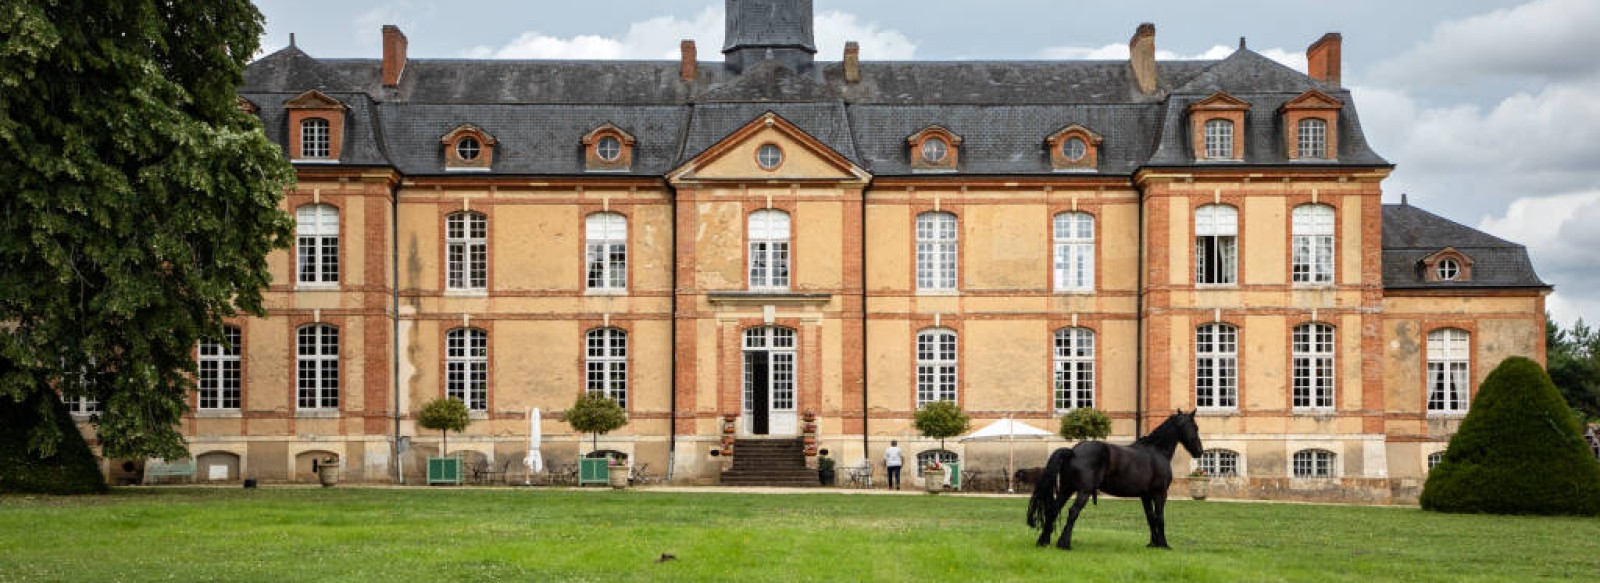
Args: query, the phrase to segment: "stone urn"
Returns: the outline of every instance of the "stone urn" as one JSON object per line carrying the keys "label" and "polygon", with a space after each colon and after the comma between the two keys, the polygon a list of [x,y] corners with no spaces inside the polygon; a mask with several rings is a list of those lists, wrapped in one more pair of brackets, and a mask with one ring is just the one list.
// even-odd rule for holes
{"label": "stone urn", "polygon": [[330,487],[334,486],[338,483],[340,476],[340,463],[336,460],[329,460],[319,462],[317,471],[319,482],[323,487]]}
{"label": "stone urn", "polygon": [[615,465],[608,468],[608,481],[610,486],[614,489],[624,489],[628,487],[629,483],[629,474],[628,467],[624,465]]}
{"label": "stone urn", "polygon": [[925,487],[928,493],[932,494],[936,494],[942,491],[944,487],[944,482],[945,470],[942,468],[935,469],[932,468],[924,470],[924,477]]}
{"label": "stone urn", "polygon": [[1209,493],[1209,477],[1203,476],[1198,476],[1194,477],[1190,477],[1188,481],[1188,492],[1191,499],[1196,500],[1206,500]]}

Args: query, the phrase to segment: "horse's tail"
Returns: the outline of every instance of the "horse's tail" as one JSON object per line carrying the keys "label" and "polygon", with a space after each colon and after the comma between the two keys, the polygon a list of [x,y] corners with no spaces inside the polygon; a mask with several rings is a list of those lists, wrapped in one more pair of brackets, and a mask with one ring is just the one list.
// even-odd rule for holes
{"label": "horse's tail", "polygon": [[1073,455],[1072,448],[1059,448],[1050,456],[1047,466],[1039,473],[1027,512],[1027,524],[1034,529],[1055,518],[1048,514],[1055,506],[1056,498],[1064,494],[1059,491],[1061,473],[1065,471]]}

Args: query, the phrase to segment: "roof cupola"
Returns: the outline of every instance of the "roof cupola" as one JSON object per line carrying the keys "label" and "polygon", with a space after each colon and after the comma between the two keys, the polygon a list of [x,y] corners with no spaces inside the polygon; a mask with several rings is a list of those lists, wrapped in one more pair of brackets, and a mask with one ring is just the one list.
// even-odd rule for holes
{"label": "roof cupola", "polygon": [[775,60],[797,71],[808,69],[812,66],[816,49],[813,37],[813,0],[726,0],[726,30],[724,52],[726,65],[735,72],[741,72],[764,60]]}

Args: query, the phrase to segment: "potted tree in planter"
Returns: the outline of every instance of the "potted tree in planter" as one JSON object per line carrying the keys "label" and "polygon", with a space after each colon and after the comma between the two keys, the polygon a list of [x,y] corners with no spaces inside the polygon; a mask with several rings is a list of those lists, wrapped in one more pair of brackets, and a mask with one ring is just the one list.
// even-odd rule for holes
{"label": "potted tree in planter", "polygon": [[1111,428],[1111,422],[1108,416],[1094,408],[1086,407],[1081,407],[1070,412],[1061,418],[1059,432],[1065,439],[1077,441],[1103,439],[1109,435]]}
{"label": "potted tree in planter", "polygon": [[[598,436],[623,427],[627,422],[626,412],[617,401],[597,393],[586,392],[565,412],[565,419],[572,428],[580,432],[593,434],[593,449],[598,451]],[[591,462],[588,468],[583,467],[586,460],[580,459],[580,484],[590,481],[597,483],[608,482],[610,473],[606,460],[602,458],[595,462]],[[589,475],[585,475],[585,469],[589,469]]]}
{"label": "potted tree in planter", "polygon": [[461,461],[459,457],[447,457],[447,446],[448,432],[452,430],[459,432],[464,431],[471,421],[467,407],[461,400],[454,398],[440,398],[427,403],[419,414],[418,422],[421,427],[442,431],[440,456],[428,459],[428,483],[460,483],[462,478]]}
{"label": "potted tree in planter", "polygon": [[[924,406],[915,413],[914,426],[923,436],[940,440],[940,449],[944,450],[944,440],[967,432],[971,419],[961,411],[960,406],[951,401],[935,401]],[[923,470],[925,483],[929,492],[936,493],[942,489],[944,481],[944,468],[936,462]]]}
{"label": "potted tree in planter", "polygon": [[819,483],[824,486],[829,486],[834,485],[836,478],[836,462],[830,457],[827,449],[822,449],[817,459],[817,463]]}

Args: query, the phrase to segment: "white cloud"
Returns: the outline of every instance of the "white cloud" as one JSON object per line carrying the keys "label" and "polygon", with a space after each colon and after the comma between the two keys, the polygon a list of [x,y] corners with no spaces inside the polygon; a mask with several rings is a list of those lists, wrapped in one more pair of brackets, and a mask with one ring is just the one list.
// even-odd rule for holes
{"label": "white cloud", "polygon": [[409,0],[400,0],[392,2],[386,2],[363,12],[356,17],[353,23],[355,38],[363,45],[373,47],[373,54],[381,54],[382,25],[396,25],[406,31],[419,32],[416,17],[421,14],[420,9]]}
{"label": "white cloud", "polygon": [[1557,321],[1567,325],[1581,317],[1591,322],[1600,316],[1600,277],[1595,252],[1600,244],[1600,189],[1551,196],[1520,198],[1510,202],[1502,216],[1489,217],[1479,224],[1480,229],[1506,239],[1526,245],[1537,271],[1546,282],[1556,285],[1556,291],[1547,300],[1547,307]]}
{"label": "white cloud", "polygon": [[845,41],[855,41],[859,43],[862,60],[871,61],[912,60],[915,56],[917,45],[900,32],[892,29],[882,29],[875,23],[859,23],[854,14],[829,10],[816,15],[814,27],[819,60],[834,61],[842,60]]}
{"label": "white cloud", "polygon": [[[1049,60],[1125,60],[1129,58],[1129,47],[1125,44],[1109,44],[1097,48],[1068,46],[1046,48],[1038,52],[1041,58]],[[1236,52],[1237,48],[1220,45],[1215,45],[1198,54],[1179,54],[1171,51],[1157,49],[1156,60],[1221,60]],[[1303,53],[1287,51],[1280,48],[1270,48],[1255,51],[1272,60],[1301,72],[1307,71],[1307,62]]]}
{"label": "white cloud", "polygon": [[1453,86],[1491,76],[1532,76],[1550,80],[1594,76],[1600,69],[1595,56],[1600,53],[1600,3],[1593,0],[1537,0],[1523,5],[1458,20],[1444,22],[1435,27],[1430,38],[1406,53],[1373,69],[1373,81],[1404,87]]}

